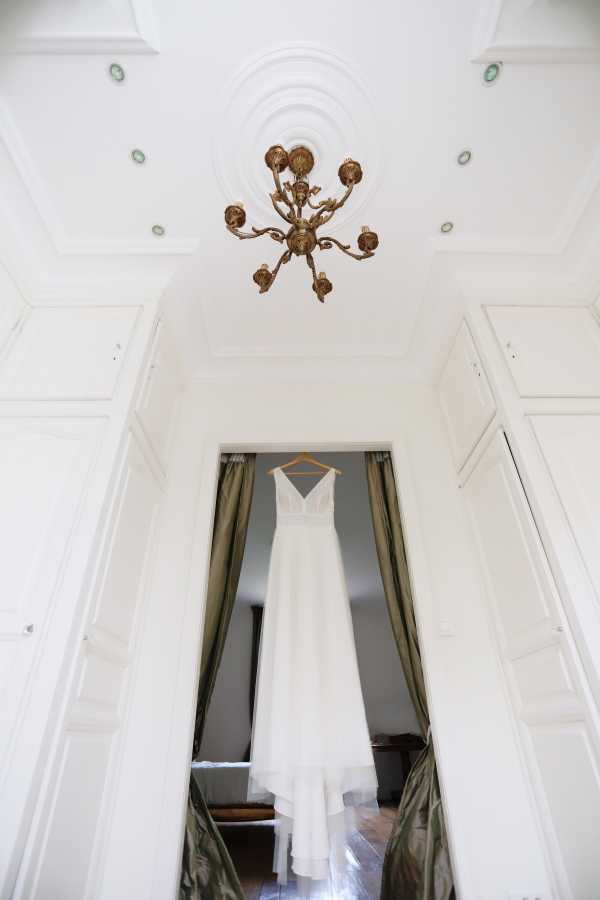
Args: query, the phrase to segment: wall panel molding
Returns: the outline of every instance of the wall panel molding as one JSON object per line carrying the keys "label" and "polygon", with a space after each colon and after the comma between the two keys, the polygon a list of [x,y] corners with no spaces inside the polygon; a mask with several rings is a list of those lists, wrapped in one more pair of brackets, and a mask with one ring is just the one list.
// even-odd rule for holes
{"label": "wall panel molding", "polygon": [[[153,235],[135,240],[106,238],[101,236],[88,238],[74,238],[67,233],[52,199],[28,150],[14,117],[6,104],[0,101],[0,141],[33,206],[35,211],[49,238],[54,252],[60,256],[117,256],[136,255],[169,256],[188,255],[194,252],[198,246],[199,238],[163,238],[159,243]],[[18,220],[21,215],[15,210]]]}

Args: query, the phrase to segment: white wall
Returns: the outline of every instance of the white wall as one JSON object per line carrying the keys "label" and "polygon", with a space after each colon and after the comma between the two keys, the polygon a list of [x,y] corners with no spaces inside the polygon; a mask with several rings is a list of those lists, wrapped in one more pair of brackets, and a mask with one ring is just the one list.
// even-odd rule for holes
{"label": "white wall", "polygon": [[397,648],[392,632],[384,597],[367,607],[353,607],[352,613],[359,668],[370,735],[381,733],[394,734],[408,732],[419,733],[418,725],[406,684]]}
{"label": "white wall", "polygon": [[215,761],[241,761],[248,745],[250,728],[249,713],[249,692],[252,632],[252,612],[250,607],[237,605],[233,612],[219,671],[205,726],[205,731],[200,750],[200,758]]}
{"label": "white wall", "polygon": [[233,386],[197,383],[190,388],[180,425],[164,522],[164,545],[158,556],[155,588],[150,599],[127,744],[121,770],[121,784],[104,877],[98,896],[108,900],[135,897],[162,900],[175,897],[179,877],[182,829],[188,778],[199,647],[219,452],[224,449],[359,449],[376,446],[392,446],[405,524],[422,651],[429,692],[432,729],[452,846],[460,900],[505,900],[510,893],[545,882],[545,864],[482,597],[483,588],[435,394],[431,389],[414,385],[394,386],[329,385],[311,400],[312,385],[277,384]]}

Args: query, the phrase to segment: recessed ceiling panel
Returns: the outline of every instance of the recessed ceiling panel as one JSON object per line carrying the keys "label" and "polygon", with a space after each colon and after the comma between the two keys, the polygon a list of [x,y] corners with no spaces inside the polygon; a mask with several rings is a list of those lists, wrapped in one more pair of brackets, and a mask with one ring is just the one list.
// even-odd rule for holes
{"label": "recessed ceiling panel", "polygon": [[481,58],[490,58],[499,53],[503,59],[573,61],[600,60],[600,6],[596,0],[499,0],[490,0],[484,10],[484,25],[480,50]]}
{"label": "recessed ceiling panel", "polygon": [[100,52],[111,49],[144,51],[144,27],[148,25],[149,0],[79,0],[75,3],[70,0],[4,0],[0,9],[0,46],[10,52],[42,53],[47,52]]}

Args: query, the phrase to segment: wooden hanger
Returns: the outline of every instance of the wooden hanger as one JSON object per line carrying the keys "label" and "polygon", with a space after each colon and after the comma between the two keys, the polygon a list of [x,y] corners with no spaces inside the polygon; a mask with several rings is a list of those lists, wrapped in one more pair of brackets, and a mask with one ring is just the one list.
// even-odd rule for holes
{"label": "wooden hanger", "polygon": [[[300,452],[298,455],[284,465],[272,468],[266,473],[272,475],[279,468],[283,470],[287,469],[299,463],[309,463],[314,465],[320,470],[328,470],[333,469],[338,476],[343,474],[342,470],[336,468],[322,463],[305,452]],[[290,472],[288,477],[301,476],[313,476],[320,473],[314,471],[304,471]]]}

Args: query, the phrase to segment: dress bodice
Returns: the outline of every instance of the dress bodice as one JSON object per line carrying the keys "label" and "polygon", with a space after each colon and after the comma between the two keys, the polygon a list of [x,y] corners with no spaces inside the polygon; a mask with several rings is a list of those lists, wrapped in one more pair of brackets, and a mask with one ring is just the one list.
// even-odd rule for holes
{"label": "dress bodice", "polygon": [[277,525],[334,525],[334,496],[335,470],[331,469],[317,482],[304,498],[293,483],[279,467],[275,470]]}

